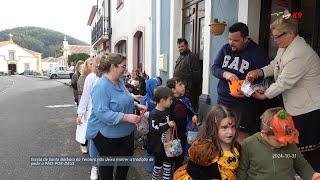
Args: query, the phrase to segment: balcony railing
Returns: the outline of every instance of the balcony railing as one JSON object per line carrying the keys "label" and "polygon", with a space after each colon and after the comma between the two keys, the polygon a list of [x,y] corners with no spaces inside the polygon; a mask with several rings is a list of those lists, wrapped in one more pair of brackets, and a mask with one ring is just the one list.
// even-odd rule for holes
{"label": "balcony railing", "polygon": [[106,17],[101,17],[98,21],[93,28],[91,32],[91,43],[93,44],[95,43],[101,38],[109,39],[109,19]]}

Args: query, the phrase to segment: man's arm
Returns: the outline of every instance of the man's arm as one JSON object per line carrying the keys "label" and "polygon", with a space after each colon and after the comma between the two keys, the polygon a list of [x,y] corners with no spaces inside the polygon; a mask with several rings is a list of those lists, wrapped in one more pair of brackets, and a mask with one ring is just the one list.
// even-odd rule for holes
{"label": "man's arm", "polygon": [[223,59],[224,59],[223,48],[221,48],[218,53],[214,61],[214,63],[211,68],[211,72],[214,77],[215,75],[215,77],[220,79],[224,79],[223,74],[226,71],[222,69]]}

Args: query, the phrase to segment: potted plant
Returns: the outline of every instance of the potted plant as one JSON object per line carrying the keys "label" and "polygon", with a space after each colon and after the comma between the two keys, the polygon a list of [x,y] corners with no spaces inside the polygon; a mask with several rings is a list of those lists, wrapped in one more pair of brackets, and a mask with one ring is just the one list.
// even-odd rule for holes
{"label": "potted plant", "polygon": [[209,27],[210,25],[210,30],[211,34],[215,35],[219,35],[223,34],[226,24],[227,25],[225,21],[220,22],[217,18],[215,18],[213,23],[210,24]]}

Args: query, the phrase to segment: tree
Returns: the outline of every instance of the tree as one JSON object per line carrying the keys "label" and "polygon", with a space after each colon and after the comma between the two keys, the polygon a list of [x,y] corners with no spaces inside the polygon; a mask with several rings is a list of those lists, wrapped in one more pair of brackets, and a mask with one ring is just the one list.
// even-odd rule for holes
{"label": "tree", "polygon": [[63,52],[61,46],[60,46],[56,49],[55,50],[55,56],[56,58],[62,56],[63,54]]}
{"label": "tree", "polygon": [[83,60],[83,61],[89,58],[91,56],[85,53],[74,53],[76,54],[69,55],[68,58],[68,64],[72,64],[70,63],[73,62],[75,63],[79,60]]}

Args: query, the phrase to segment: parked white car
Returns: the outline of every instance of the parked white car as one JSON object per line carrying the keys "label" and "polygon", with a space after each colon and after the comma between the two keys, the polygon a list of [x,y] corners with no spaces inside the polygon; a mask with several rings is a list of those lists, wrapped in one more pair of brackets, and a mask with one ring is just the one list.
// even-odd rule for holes
{"label": "parked white car", "polygon": [[70,78],[70,74],[71,74],[75,73],[66,66],[58,66],[54,67],[51,71],[50,69],[47,75],[52,79],[59,78]]}

